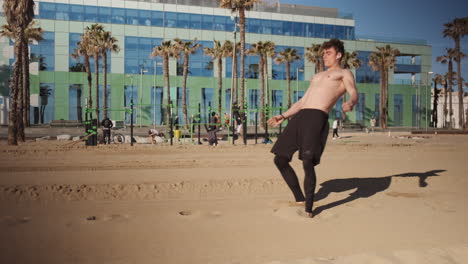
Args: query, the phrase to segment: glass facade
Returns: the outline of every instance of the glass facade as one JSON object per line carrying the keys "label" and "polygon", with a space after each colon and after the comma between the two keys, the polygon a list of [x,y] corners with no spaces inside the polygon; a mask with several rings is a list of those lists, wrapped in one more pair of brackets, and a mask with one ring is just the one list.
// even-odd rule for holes
{"label": "glass facade", "polygon": [[360,67],[356,69],[356,82],[359,83],[379,83],[380,81],[380,73],[377,71],[372,71],[372,70],[368,63],[369,63],[369,55],[373,52],[359,51],[358,52],[358,59],[362,62]]}
{"label": "glass facade", "polygon": [[73,84],[69,86],[69,120],[76,120],[81,122],[83,119],[83,112],[85,104],[85,99],[83,95],[83,85],[81,84]]}
{"label": "glass facade", "polygon": [[209,122],[211,114],[214,108],[214,100],[213,102],[214,96],[214,89],[212,88],[202,88],[201,91],[201,123],[205,123]]}
{"label": "glass facade", "polygon": [[380,112],[380,94],[375,94],[375,101],[374,116],[376,120],[376,126],[377,126],[381,125],[379,124]]}
{"label": "glass facade", "polygon": [[152,124],[155,125],[163,125],[164,123],[165,111],[163,104],[163,87],[154,87],[154,85],[151,89],[151,116]]}
{"label": "glass facade", "polygon": [[124,70],[126,74],[139,74],[143,71],[148,74],[154,74],[155,68],[157,68],[158,74],[162,74],[162,67],[154,67],[162,64],[163,59],[161,57],[157,57],[151,58],[150,54],[151,54],[155,46],[161,45],[163,39],[156,38],[130,37],[126,36],[125,39],[125,66]]}
{"label": "glass facade", "polygon": [[[189,58],[189,65],[188,74],[189,76],[212,77],[213,75],[213,62],[211,56],[205,55],[204,52],[204,48],[213,48],[213,41],[198,41],[197,43],[202,44],[193,55],[192,53]],[[181,54],[181,58],[177,62],[177,76],[183,76],[183,66],[184,54]]]}
{"label": "glass facade", "polygon": [[[183,102],[182,98],[183,94],[183,89],[182,87],[178,87],[177,90],[177,103],[176,107],[177,113],[175,114],[179,119],[178,118],[180,126],[181,125],[185,124],[184,116],[183,111]],[[188,113],[190,109],[189,101],[190,95],[190,90],[187,86],[186,97],[186,101],[187,109]]]}
{"label": "glass facade", "polygon": [[365,117],[365,94],[363,93],[359,93],[358,98],[358,102],[355,109],[356,113],[356,123],[361,123],[359,124],[364,125]]}
{"label": "glass facade", "polygon": [[[69,62],[69,72],[86,72],[84,64],[84,58],[85,57],[81,56],[78,58],[74,58],[70,57]],[[77,33],[70,33],[69,36],[69,54],[73,54],[73,53],[78,46],[78,42],[82,39],[79,37],[83,34]],[[109,51],[107,54],[107,73],[110,73],[111,65],[111,54]],[[95,73],[95,68],[94,59],[95,58],[91,57],[89,59],[91,73]],[[101,57],[99,64],[100,62],[99,68],[99,72],[102,73],[103,62]]]}
{"label": "glass facade", "polygon": [[[297,54],[301,57],[301,59],[293,62],[290,65],[290,79],[293,80],[297,80],[297,73],[299,74],[298,79],[299,80],[303,81],[304,79],[304,72],[299,71],[305,69],[304,68],[304,48],[302,47],[294,47],[280,46],[276,46],[276,52],[278,53],[282,51],[287,48],[292,48],[297,50]],[[272,78],[275,80],[286,80],[286,66],[283,62],[283,64],[279,64],[273,63],[272,68]],[[299,70],[298,72],[297,70],[298,68]]]}
{"label": "glass facade", "polygon": [[[137,110],[136,105],[138,98],[138,86],[125,85],[124,90],[124,105],[125,109],[130,109],[132,100],[133,100],[134,107],[133,112],[133,123],[137,125],[137,118],[136,120],[137,114],[136,116]],[[125,115],[125,121],[126,125],[131,123],[131,118],[130,114],[126,110]]]}
{"label": "glass facade", "polygon": [[395,94],[394,97],[394,115],[393,126],[402,126],[403,124],[403,95],[399,94]]}
{"label": "glass facade", "polygon": [[44,32],[42,36],[45,39],[41,41],[36,45],[34,44],[30,44],[30,50],[31,62],[39,62],[39,71],[55,71],[55,36],[54,32]]}
{"label": "glass facade", "polygon": [[281,106],[282,108],[283,95],[283,91],[281,90],[272,90],[272,99],[271,103],[272,111],[271,116],[278,115],[283,112],[282,111]]}
{"label": "glass facade", "polygon": [[261,92],[257,89],[249,89],[248,91],[249,96],[248,105],[249,114],[248,118],[249,120],[249,124],[253,125],[255,121],[255,116],[260,106],[260,97],[259,92]]}
{"label": "glass facade", "polygon": [[[222,31],[230,32],[234,31],[234,23],[229,16],[222,16],[199,14],[193,14],[177,12],[158,11],[131,9],[97,6],[66,4],[39,2],[39,11],[37,18],[44,19],[91,22],[100,23],[109,23],[133,25],[166,27],[175,28],[196,29]],[[335,37],[340,39],[353,40],[355,39],[354,27],[348,26],[282,21],[265,19],[246,18],[246,32],[249,33],[304,37],[332,38]]]}
{"label": "glass facade", "polygon": [[54,120],[55,96],[55,85],[52,83],[40,83],[39,100],[39,104],[37,116],[36,115],[36,110],[31,111],[31,119],[34,124],[44,124],[49,123]]}

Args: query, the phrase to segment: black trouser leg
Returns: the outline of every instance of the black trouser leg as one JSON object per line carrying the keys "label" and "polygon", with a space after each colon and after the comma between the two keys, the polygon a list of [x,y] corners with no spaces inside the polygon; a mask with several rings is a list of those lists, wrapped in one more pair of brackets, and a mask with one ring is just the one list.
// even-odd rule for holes
{"label": "black trouser leg", "polygon": [[333,129],[333,136],[334,138],[336,134],[336,137],[339,137],[338,133],[338,129]]}
{"label": "black trouser leg", "polygon": [[304,195],[300,187],[300,185],[297,177],[293,169],[289,164],[289,160],[285,157],[279,156],[275,156],[274,161],[275,164],[279,170],[283,178],[286,182],[293,193],[293,194],[295,198],[296,202],[301,202],[305,200]]}
{"label": "black trouser leg", "polygon": [[109,130],[104,130],[103,133],[104,131],[103,135],[104,139],[104,144],[110,144],[110,139],[111,131]]}
{"label": "black trouser leg", "polygon": [[316,185],[316,176],[314,166],[315,168],[315,163],[311,160],[303,160],[303,166],[305,174],[304,180],[305,202],[306,200],[305,211],[311,214],[313,205]]}

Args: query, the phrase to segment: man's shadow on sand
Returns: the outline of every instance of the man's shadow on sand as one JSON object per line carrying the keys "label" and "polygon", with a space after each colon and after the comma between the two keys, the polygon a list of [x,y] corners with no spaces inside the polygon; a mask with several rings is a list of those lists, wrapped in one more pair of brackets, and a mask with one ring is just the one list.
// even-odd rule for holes
{"label": "man's shadow on sand", "polygon": [[326,198],[330,193],[337,192],[342,192],[356,189],[355,192],[351,193],[347,198],[318,207],[313,211],[314,215],[318,215],[323,211],[355,200],[361,198],[367,198],[385,190],[390,186],[393,177],[419,177],[419,187],[425,187],[429,184],[425,181],[428,177],[437,176],[441,176],[437,173],[445,172],[447,170],[432,170],[421,173],[413,172],[377,178],[358,178],[336,179],[327,181],[321,184],[319,191],[315,194],[314,201],[319,201]]}

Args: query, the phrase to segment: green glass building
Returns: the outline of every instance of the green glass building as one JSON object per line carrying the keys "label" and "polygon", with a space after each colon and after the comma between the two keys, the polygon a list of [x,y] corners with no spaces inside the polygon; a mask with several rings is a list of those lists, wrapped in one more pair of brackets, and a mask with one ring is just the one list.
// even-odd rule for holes
{"label": "green glass building", "polygon": [[[135,105],[134,118],[136,124],[147,125],[161,125],[165,123],[165,92],[161,58],[150,58],[151,51],[164,40],[179,38],[183,40],[196,40],[203,46],[190,57],[189,76],[187,81],[189,116],[197,114],[200,106],[202,121],[206,121],[207,114],[218,109],[218,88],[217,67],[210,57],[203,54],[204,47],[213,47],[213,40],[234,40],[235,23],[238,18],[230,10],[218,8],[217,1],[197,0],[156,0],[138,1],[108,0],[35,0],[35,18],[44,30],[44,40],[30,45],[31,61],[31,124],[46,124],[56,120],[83,120],[88,94],[87,82],[83,67],[83,60],[76,60],[70,56],[86,27],[96,23],[102,24],[118,41],[120,52],[108,54],[108,103],[111,120],[129,122],[129,114],[123,110],[129,108],[132,98]],[[355,21],[351,14],[342,14],[337,9],[283,4],[271,2],[256,6],[246,14],[246,45],[268,40],[275,43],[277,52],[289,47],[297,50],[302,59],[292,63],[290,75],[293,103],[301,98],[315,72],[315,65],[305,59],[306,48],[314,44],[320,44],[331,38],[338,38],[344,41],[346,51],[356,51],[363,65],[354,70],[360,102],[348,116],[349,121],[367,126],[371,117],[379,115],[379,73],[371,70],[367,63],[369,54],[375,51],[378,46],[390,45],[401,53],[389,77],[389,125],[395,127],[416,127],[425,123],[425,106],[430,93],[426,87],[431,67],[431,48],[425,41],[401,39],[385,39],[355,35]],[[9,94],[8,80],[14,60],[13,42],[6,38],[0,38],[0,124],[7,124]],[[287,86],[285,65],[276,65],[272,59],[268,59],[268,85],[271,105],[275,110],[287,105]],[[259,107],[259,87],[258,56],[247,56],[245,65],[246,87],[245,99],[250,110],[248,115],[249,125],[254,123],[255,110]],[[182,59],[170,59],[170,95],[173,101],[173,115],[178,115],[182,124]],[[222,71],[223,79],[222,104],[223,112],[229,112],[231,101],[232,58],[224,58]],[[330,120],[340,115],[341,99],[330,113]],[[102,68],[100,78],[100,104],[102,108]],[[0,13],[0,23],[5,24],[4,13]],[[91,98],[95,99],[95,84]],[[91,66],[94,73],[94,63],[91,59]]]}

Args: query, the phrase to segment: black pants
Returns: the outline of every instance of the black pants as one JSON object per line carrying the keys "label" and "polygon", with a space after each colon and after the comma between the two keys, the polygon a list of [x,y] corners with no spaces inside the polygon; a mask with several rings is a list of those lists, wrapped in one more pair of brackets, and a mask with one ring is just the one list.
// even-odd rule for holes
{"label": "black pants", "polygon": [[333,131],[333,136],[334,138],[336,134],[336,137],[339,137],[338,132],[338,128],[334,128]]}
{"label": "black pants", "polygon": [[314,167],[315,167],[313,160],[309,159],[303,159],[303,166],[305,173],[304,184],[304,189],[305,197],[302,191],[297,177],[293,169],[289,163],[289,159],[285,157],[276,155],[274,159],[275,164],[279,170],[282,176],[291,190],[295,198],[296,202],[301,202],[305,201],[305,211],[308,213],[312,213],[312,210],[316,185],[316,176]]}
{"label": "black pants", "polygon": [[104,144],[110,144],[111,140],[111,131],[110,129],[108,130],[103,130],[103,134]]}

